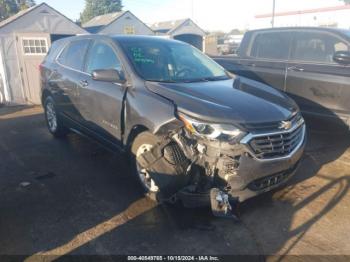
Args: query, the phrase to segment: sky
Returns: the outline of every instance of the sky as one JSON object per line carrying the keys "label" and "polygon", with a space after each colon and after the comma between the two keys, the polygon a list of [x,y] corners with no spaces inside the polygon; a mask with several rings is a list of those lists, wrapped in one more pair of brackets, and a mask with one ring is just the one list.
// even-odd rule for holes
{"label": "sky", "polygon": [[[170,20],[181,19],[190,17],[202,28],[209,31],[222,31],[227,32],[233,29],[248,29],[251,22],[255,15],[263,13],[271,13],[272,9],[272,0],[123,0],[124,10],[129,10],[137,16],[147,24],[152,24],[156,22]],[[276,12],[301,10],[305,9],[343,5],[341,0],[276,0]],[[47,0],[43,1],[37,0],[37,3],[45,2],[62,13],[73,20],[77,20],[82,9],[83,11],[85,0]]]}

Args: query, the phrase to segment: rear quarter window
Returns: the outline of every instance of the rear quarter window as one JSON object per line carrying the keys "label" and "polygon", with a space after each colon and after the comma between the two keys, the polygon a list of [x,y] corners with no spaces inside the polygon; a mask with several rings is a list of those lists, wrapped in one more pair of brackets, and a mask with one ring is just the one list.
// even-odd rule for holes
{"label": "rear quarter window", "polygon": [[63,42],[53,42],[46,56],[45,61],[50,62],[54,62],[55,59],[58,55],[61,50],[62,50]]}

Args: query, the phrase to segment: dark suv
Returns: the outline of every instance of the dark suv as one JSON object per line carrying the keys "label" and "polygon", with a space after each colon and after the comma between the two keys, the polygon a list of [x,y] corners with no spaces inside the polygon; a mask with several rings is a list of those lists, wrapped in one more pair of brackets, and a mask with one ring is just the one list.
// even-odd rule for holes
{"label": "dark suv", "polygon": [[90,35],[63,39],[55,42],[41,67],[42,99],[49,131],[56,137],[62,137],[71,130],[96,139],[113,150],[120,149],[130,153],[134,172],[149,196],[157,200],[172,200],[179,198],[188,205],[206,204],[211,198],[213,207],[227,209],[229,199],[241,201],[279,186],[294,174],[305,146],[305,124],[297,106],[288,96],[266,85],[228,73],[211,59],[190,45],[181,42],[154,37],[132,36],[104,36]]}

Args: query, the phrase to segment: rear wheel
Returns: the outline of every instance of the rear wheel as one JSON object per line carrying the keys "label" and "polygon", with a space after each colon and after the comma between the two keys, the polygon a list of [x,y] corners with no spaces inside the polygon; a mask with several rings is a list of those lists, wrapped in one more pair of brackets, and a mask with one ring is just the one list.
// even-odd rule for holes
{"label": "rear wheel", "polygon": [[133,143],[131,148],[133,167],[133,171],[144,190],[145,191],[145,195],[154,201],[159,202],[159,197],[160,191],[158,187],[154,181],[151,177],[148,171],[139,164],[137,160],[137,157],[146,152],[151,150],[155,146],[159,143],[159,139],[151,133],[146,131],[139,134],[135,139]]}
{"label": "rear wheel", "polygon": [[69,131],[63,124],[58,115],[54,101],[51,96],[48,96],[45,100],[44,105],[45,117],[48,129],[53,136],[58,137],[63,137],[67,135]]}

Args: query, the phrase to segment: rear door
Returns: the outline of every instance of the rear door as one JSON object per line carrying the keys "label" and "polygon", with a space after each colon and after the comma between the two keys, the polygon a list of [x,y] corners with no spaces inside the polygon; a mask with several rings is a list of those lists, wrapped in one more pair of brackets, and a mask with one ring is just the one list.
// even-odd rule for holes
{"label": "rear door", "polygon": [[122,84],[99,81],[96,81],[92,79],[91,75],[94,70],[103,69],[115,69],[122,73],[122,66],[117,54],[117,50],[112,42],[101,40],[96,40],[91,46],[87,57],[85,69],[86,74],[81,76],[79,80],[85,84],[80,87],[80,102],[82,109],[82,114],[84,118],[84,121],[91,131],[101,139],[103,140],[107,140],[115,145],[119,146],[121,141],[121,116],[123,104],[123,99],[127,88]]}
{"label": "rear door", "polygon": [[284,90],[285,88],[285,78],[287,61],[290,51],[290,45],[292,33],[288,31],[265,31],[259,31],[252,36],[251,45],[247,47],[247,53],[242,57],[241,62],[243,66],[242,75],[260,82],[262,82],[277,89]]}
{"label": "rear door", "polygon": [[79,97],[79,91],[82,84],[80,81],[88,75],[83,70],[86,54],[91,40],[87,39],[77,39],[69,42],[65,47],[56,60],[58,66],[53,72],[55,76],[49,82],[50,88],[56,90],[56,102],[64,116],[77,122],[82,122],[82,109]]}
{"label": "rear door", "polygon": [[333,62],[333,56],[336,51],[349,51],[349,43],[344,39],[337,35],[327,32],[312,30],[313,31],[296,32],[293,44],[293,48],[290,61],[288,65],[286,84],[286,90],[295,100],[304,112],[316,115],[339,117],[350,114],[350,105],[349,101],[350,93],[350,67]]}

